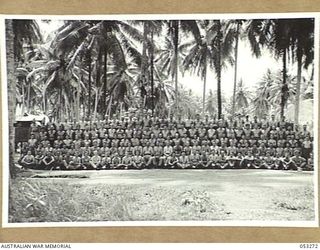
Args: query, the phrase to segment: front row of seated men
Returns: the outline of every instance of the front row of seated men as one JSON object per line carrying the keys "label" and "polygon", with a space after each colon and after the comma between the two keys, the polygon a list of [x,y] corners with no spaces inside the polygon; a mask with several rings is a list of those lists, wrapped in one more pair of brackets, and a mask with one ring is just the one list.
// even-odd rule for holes
{"label": "front row of seated men", "polygon": [[152,168],[175,169],[266,169],[301,170],[313,170],[313,156],[311,152],[308,159],[301,157],[301,153],[298,149],[294,151],[294,155],[286,154],[273,156],[268,150],[264,156],[254,155],[250,150],[244,153],[232,153],[227,155],[223,149],[219,153],[197,152],[192,152],[188,154],[183,150],[179,156],[174,152],[162,155],[144,154],[137,153],[133,154],[129,151],[126,151],[125,155],[121,156],[116,152],[112,154],[95,151],[91,154],[87,152],[70,154],[69,152],[64,153],[51,151],[48,151],[42,154],[40,153],[32,154],[30,149],[26,155],[22,156],[19,162],[23,168],[27,168],[47,170],[92,170],[115,169],[148,169]]}

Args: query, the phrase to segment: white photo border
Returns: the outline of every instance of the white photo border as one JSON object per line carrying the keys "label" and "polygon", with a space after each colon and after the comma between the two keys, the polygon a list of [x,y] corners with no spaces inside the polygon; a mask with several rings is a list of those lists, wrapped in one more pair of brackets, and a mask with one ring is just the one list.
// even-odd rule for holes
{"label": "white photo border", "polygon": [[[2,136],[2,217],[2,228],[8,228],[43,227],[94,227],[153,226],[202,226],[227,227],[231,226],[242,227],[319,227],[319,180],[318,152],[319,100],[319,62],[320,16],[320,12],[299,12],[295,13],[257,13],[199,14],[135,14],[83,15],[0,15],[0,32],[1,36],[0,45],[1,78]],[[28,223],[11,223],[8,221],[9,209],[9,146],[8,108],[7,77],[6,46],[5,19],[29,19],[72,20],[156,20],[177,19],[181,20],[185,19],[238,19],[242,19],[297,18],[314,18],[315,22],[314,49],[314,63],[315,67],[314,82],[313,120],[314,138],[314,175],[313,173],[315,219],[312,221],[271,221],[248,220],[230,221],[114,221],[92,222],[50,222]]]}

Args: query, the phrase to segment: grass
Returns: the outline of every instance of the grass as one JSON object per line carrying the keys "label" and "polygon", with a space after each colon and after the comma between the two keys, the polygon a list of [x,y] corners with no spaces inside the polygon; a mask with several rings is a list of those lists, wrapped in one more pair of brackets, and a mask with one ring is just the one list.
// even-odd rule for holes
{"label": "grass", "polygon": [[[305,188],[294,190],[294,194],[292,190],[287,190],[283,192],[279,200],[279,197],[274,199],[274,204],[278,207],[282,209],[293,210],[309,210],[313,209],[313,203],[307,202],[306,201],[307,198],[311,198],[314,197],[313,190],[309,188],[303,187]],[[284,196],[287,197],[285,201],[281,198]]]}
{"label": "grass", "polygon": [[[108,173],[107,179],[97,179],[92,175],[85,179],[82,174],[76,177],[71,174],[71,178],[64,176],[57,178],[45,178],[19,177],[10,181],[9,210],[9,222],[74,222],[97,221],[144,221],[205,220],[314,220],[314,201],[312,183],[303,179],[309,177],[302,173],[289,173],[253,172],[225,172],[159,171],[155,174],[151,171],[142,173],[124,172]],[[270,185],[270,180],[275,178],[275,175],[284,177],[281,181],[287,185]],[[289,176],[298,180],[290,184]],[[138,181],[134,183],[126,182],[127,178]],[[117,183],[111,184],[109,180],[114,180],[119,177]],[[146,178],[146,182],[140,183],[140,179]],[[190,180],[198,180],[192,184]],[[278,183],[275,179],[272,183]]]}
{"label": "grass", "polygon": [[165,220],[169,219],[173,220],[179,218],[183,220],[187,220],[191,218],[199,220],[205,220],[210,218],[219,219],[223,214],[227,214],[216,204],[212,200],[206,192],[194,191],[176,192],[173,190],[162,188],[149,190],[139,189],[133,194],[132,189],[127,187],[115,186],[110,186],[103,184],[92,185],[72,184],[69,185],[62,181],[56,182],[50,179],[16,179],[11,182],[10,195],[9,222],[45,222],[100,221]]}

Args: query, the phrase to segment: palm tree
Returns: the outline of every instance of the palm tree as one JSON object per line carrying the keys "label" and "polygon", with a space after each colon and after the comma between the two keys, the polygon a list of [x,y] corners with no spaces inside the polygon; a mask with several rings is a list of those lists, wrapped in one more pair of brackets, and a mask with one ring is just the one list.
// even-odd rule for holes
{"label": "palm tree", "polygon": [[260,119],[265,116],[269,112],[271,105],[269,100],[270,96],[270,90],[275,81],[275,76],[271,71],[269,68],[262,78],[260,82],[257,83],[258,87],[257,85],[255,96],[253,99],[253,109],[255,113]]}
{"label": "palm tree", "polygon": [[291,50],[293,46],[292,36],[294,27],[294,23],[289,19],[257,19],[249,22],[247,29],[248,38],[251,45],[252,51],[254,55],[258,57],[261,56],[261,49],[264,47],[268,48],[274,55],[277,60],[281,57],[282,61],[282,83],[281,90],[280,112],[280,116],[283,117],[284,113],[284,109],[286,105],[288,100],[288,96],[287,94],[289,90],[287,80],[287,59],[289,50]]}
{"label": "palm tree", "polygon": [[238,56],[238,47],[240,36],[241,34],[245,33],[242,27],[245,20],[241,19],[237,19],[235,20],[231,20],[226,23],[226,32],[230,32],[228,33],[232,34],[231,39],[233,39],[234,45],[234,84],[233,88],[232,105],[232,115],[234,115],[235,111],[235,100],[237,85],[237,80],[238,82],[237,76]]}
{"label": "palm tree", "polygon": [[15,93],[16,91],[14,73],[15,64],[14,53],[15,53],[14,48],[14,41],[13,20],[7,19],[5,24],[6,30],[6,47],[7,69],[7,80],[8,84],[7,89],[8,93],[9,121],[9,165],[10,175],[13,179],[16,173],[14,163],[15,141],[14,125],[15,111],[15,102],[16,97]]}
{"label": "palm tree", "polygon": [[[167,75],[162,71],[158,69],[157,65],[155,65],[155,70],[154,68],[155,76],[155,84],[154,93],[155,99],[154,97],[155,110],[159,117],[160,116],[165,117],[168,115],[168,111],[166,108],[171,101],[175,100],[176,92],[175,88],[173,88],[171,81],[167,79]],[[179,99],[178,102],[179,104]],[[177,108],[176,106],[175,109]]]}
{"label": "palm tree", "polygon": [[249,107],[249,104],[251,100],[251,95],[250,91],[247,90],[243,85],[243,83],[241,79],[238,84],[238,86],[235,98],[235,102],[237,106],[237,109],[240,110],[242,109],[243,116],[245,113],[245,109]]}
{"label": "palm tree", "polygon": [[[183,63],[185,70],[189,70],[192,72],[190,73],[195,73],[199,76],[200,76],[203,81],[203,87],[202,108],[202,113],[204,114],[205,109],[205,105],[206,99],[205,101],[207,73],[210,62],[210,59],[214,58],[213,57],[212,52],[210,47],[211,41],[211,36],[209,36],[209,32],[205,32],[205,36],[200,36],[200,27],[196,27],[199,31],[198,33],[200,37],[197,37],[193,38],[194,42],[193,46],[190,49],[189,53],[185,58]],[[200,21],[198,22],[199,24],[197,25],[200,25]]]}
{"label": "palm tree", "polygon": [[294,86],[295,86],[296,78],[289,75],[286,76],[286,79],[288,86],[287,92],[283,93],[282,82],[283,81],[282,77],[282,71],[274,72],[273,73],[269,68],[266,73],[263,77],[260,82],[257,83],[257,89],[255,95],[253,99],[253,109],[257,116],[261,118],[269,113],[270,109],[273,108],[274,110],[281,111],[281,106],[280,106],[283,94],[285,94],[288,101],[292,101],[295,95],[295,91]]}
{"label": "palm tree", "polygon": [[19,64],[23,59],[23,44],[25,43],[31,45],[35,42],[41,41],[41,36],[37,25],[34,20],[18,20],[6,19],[5,23],[6,35],[6,47],[7,69],[8,88],[7,90],[8,94],[9,132],[9,165],[10,175],[13,179],[16,174],[14,164],[15,141],[14,124],[15,120],[16,98],[16,88],[15,69],[17,69]]}
{"label": "palm tree", "polygon": [[210,20],[202,20],[197,22],[198,26],[198,31],[199,37],[194,37],[194,43],[191,47],[188,55],[185,57],[183,65],[186,70],[191,70],[192,73],[195,73],[202,78],[204,82],[203,93],[203,107],[202,111],[204,114],[205,108],[206,79],[209,66],[213,69],[217,76],[217,89],[218,111],[218,117],[221,118],[222,112],[221,82],[221,74],[222,70],[228,63],[233,64],[233,59],[231,55],[232,47],[232,42],[233,32],[224,32],[226,28],[225,22],[218,20],[208,21]]}
{"label": "palm tree", "polygon": [[[270,88],[270,95],[269,100],[273,106],[277,107],[281,107],[279,109],[280,113],[280,117],[283,117],[284,113],[282,113],[287,105],[288,101],[292,101],[296,93],[294,88],[296,84],[296,77],[286,74],[286,83],[287,87],[285,92],[283,86],[283,73],[284,72],[280,71],[275,74],[275,77],[273,83]],[[282,106],[283,104],[283,99],[285,99],[286,100],[284,104],[286,106]]]}
{"label": "palm tree", "polygon": [[[123,84],[120,82],[112,82],[108,83],[108,78],[113,78],[120,81],[122,77],[113,77],[113,73],[107,73],[116,71],[121,72],[126,72],[128,66],[127,61],[132,60],[138,65],[141,60],[141,54],[134,48],[129,38],[136,34],[136,38],[142,40],[142,35],[138,34],[139,32],[124,21],[67,21],[57,30],[57,34],[49,45],[49,56],[45,66],[35,69],[34,75],[40,71],[47,71],[47,79],[45,90],[49,87],[53,90],[52,95],[58,90],[60,96],[61,104],[66,103],[68,99],[73,103],[77,102],[77,106],[80,107],[80,100],[86,101],[87,105],[83,105],[83,107],[87,106],[87,120],[91,117],[92,113],[91,111],[98,107],[95,102],[92,102],[92,90],[96,92],[103,85],[103,89],[99,91],[99,95],[95,95],[95,98],[99,97],[100,107],[99,111],[104,116],[106,112],[106,107],[107,93],[111,95],[110,89],[115,90],[114,84]],[[62,110],[62,104],[57,109]],[[113,101],[118,100],[115,97]],[[104,62],[101,64],[102,58]]]}
{"label": "palm tree", "polygon": [[294,120],[297,125],[299,118],[299,109],[300,105],[302,72],[302,68],[303,66],[306,70],[313,61],[314,55],[313,46],[314,48],[314,19],[307,19],[295,19],[294,21],[293,30],[292,34],[294,42],[295,57],[297,61],[297,82],[296,86],[295,107],[295,111]]}
{"label": "palm tree", "polygon": [[210,89],[206,103],[206,110],[209,114],[213,114],[217,112],[216,105],[217,107],[216,97],[214,95],[212,90]]}
{"label": "palm tree", "polygon": [[195,117],[202,110],[201,105],[202,107],[201,98],[197,98],[196,94],[195,96],[191,89],[187,90],[181,84],[179,87],[179,108],[178,106],[179,115],[184,118],[188,118]]}
{"label": "palm tree", "polygon": [[214,56],[212,61],[214,65],[212,65],[216,73],[217,77],[217,91],[218,119],[222,118],[222,109],[223,105],[222,102],[221,79],[221,75],[222,71],[228,64],[232,65],[234,64],[234,60],[231,54],[233,50],[233,42],[235,38],[236,34],[232,29],[228,29],[227,22],[220,20],[215,20],[212,24],[209,29],[209,33],[211,33],[212,40],[211,41],[211,47],[213,56]]}
{"label": "palm tree", "polygon": [[287,59],[288,55],[287,54],[289,50],[292,46],[291,34],[293,26],[292,20],[288,19],[275,19],[271,21],[274,23],[271,27],[270,35],[269,46],[274,52],[276,58],[282,57],[282,80],[281,91],[280,112],[280,116],[283,117],[284,115],[284,109],[287,103],[289,96],[288,94],[289,90],[287,78]]}
{"label": "palm tree", "polygon": [[175,106],[178,107],[178,93],[179,95],[178,86],[178,70],[183,71],[182,64],[180,58],[183,59],[187,49],[192,43],[188,42],[180,43],[180,37],[187,39],[190,34],[196,39],[200,39],[200,34],[195,20],[170,20],[165,22],[168,27],[167,37],[165,39],[165,44],[163,49],[159,51],[159,56],[156,61],[160,61],[158,62],[169,77],[170,75],[175,86]]}

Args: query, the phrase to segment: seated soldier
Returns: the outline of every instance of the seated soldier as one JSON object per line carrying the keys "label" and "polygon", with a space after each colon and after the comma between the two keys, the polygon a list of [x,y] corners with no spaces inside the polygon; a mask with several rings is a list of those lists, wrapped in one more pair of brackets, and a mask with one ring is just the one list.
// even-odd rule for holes
{"label": "seated soldier", "polygon": [[49,151],[47,151],[45,156],[42,160],[41,164],[41,168],[45,170],[50,170],[54,168],[54,166],[55,158],[53,157],[51,152]]}
{"label": "seated soldier", "polygon": [[111,160],[111,169],[118,169],[120,165],[122,160],[121,157],[120,158],[117,152],[114,152],[113,156]]}
{"label": "seated soldier", "polygon": [[281,154],[280,153],[276,153],[275,157],[274,158],[274,169],[279,170],[283,169],[282,160]]}
{"label": "seated soldier", "polygon": [[90,162],[91,168],[98,170],[100,170],[102,168],[101,161],[101,156],[99,155],[97,150],[96,150],[93,152],[93,156],[91,157]]}
{"label": "seated soldier", "polygon": [[38,150],[37,152],[36,150],[35,157],[35,169],[41,169],[42,163],[42,159],[44,158],[45,154],[40,151],[42,150]]}
{"label": "seated soldier", "polygon": [[290,169],[290,164],[291,160],[290,153],[285,151],[283,152],[284,156],[281,159],[282,165],[284,170],[286,170]]}
{"label": "seated soldier", "polygon": [[199,154],[198,165],[197,163],[196,168],[201,169],[206,167],[208,163],[208,160],[205,152],[200,151]]}
{"label": "seated soldier", "polygon": [[189,158],[185,151],[182,151],[181,156],[179,158],[179,162],[177,164],[178,168],[180,168],[185,169],[189,167]]}
{"label": "seated soldier", "polygon": [[146,145],[147,146],[143,147],[143,155],[145,167],[150,168],[152,165],[153,152],[153,148],[150,145],[150,144],[148,140],[146,141]]}
{"label": "seated soldier", "polygon": [[59,170],[65,170],[64,162],[64,158],[63,154],[58,154],[56,158],[55,156],[56,161],[55,159],[55,167],[52,169]]}
{"label": "seated soldier", "polygon": [[82,164],[81,166],[83,170],[92,169],[93,169],[92,165],[91,164],[91,158],[89,154],[89,152],[84,152],[83,156],[82,157]]}
{"label": "seated soldier", "polygon": [[133,167],[137,169],[142,169],[144,166],[144,162],[143,158],[140,153],[141,152],[136,152],[133,157]]}
{"label": "seated soldier", "polygon": [[81,169],[82,160],[81,153],[74,153],[70,152],[69,155],[70,153],[71,161],[69,163],[68,169],[71,170],[76,170]]}
{"label": "seated soldier", "polygon": [[240,160],[237,156],[235,152],[232,151],[228,157],[227,156],[228,168],[229,168],[233,169],[238,168],[237,163],[241,161]]}
{"label": "seated soldier", "polygon": [[176,168],[177,168],[178,159],[175,154],[174,151],[171,156],[167,157],[167,159],[165,165],[167,167],[171,169]]}
{"label": "seated soldier", "polygon": [[163,150],[164,156],[168,157],[169,156],[173,153],[173,149],[171,145],[170,144],[169,140],[166,140],[165,142],[165,146]]}
{"label": "seated soldier", "polygon": [[23,168],[35,168],[36,166],[36,160],[34,156],[32,155],[31,150],[28,150],[26,155],[22,157],[21,161],[20,161]]}
{"label": "seated soldier", "polygon": [[314,169],[313,154],[311,151],[310,156],[307,161],[307,163],[305,167],[305,170],[309,171],[313,171]]}
{"label": "seated soldier", "polygon": [[191,155],[190,153],[189,158],[190,168],[196,168],[196,166],[198,162],[199,156],[196,151],[191,151]]}
{"label": "seated soldier", "polygon": [[247,150],[249,151],[245,151],[244,156],[241,161],[243,162],[239,163],[245,168],[250,169],[250,168],[254,168],[253,164],[254,158],[254,157],[251,150]]}
{"label": "seated soldier", "polygon": [[110,169],[111,165],[111,160],[110,153],[106,153],[106,151],[103,155],[102,153],[101,162],[102,169]]}
{"label": "seated soldier", "polygon": [[294,153],[294,157],[293,155],[290,159],[290,165],[289,163],[290,169],[294,170],[298,170],[300,171],[305,168],[306,164],[306,159],[300,156],[300,152],[299,150],[295,150]]}
{"label": "seated soldier", "polygon": [[64,152],[62,155],[62,169],[65,170],[69,170],[70,163],[72,159],[72,158],[68,152]]}
{"label": "seated soldier", "polygon": [[128,169],[133,167],[133,160],[130,152],[126,152],[123,158],[122,159],[121,163],[119,164],[119,168],[124,169]]}
{"label": "seated soldier", "polygon": [[228,164],[227,157],[224,150],[221,150],[220,153],[219,157],[218,155],[217,163],[216,165],[218,169],[224,169],[228,167]]}
{"label": "seated soldier", "polygon": [[263,167],[261,166],[263,161],[263,156],[260,155],[259,152],[257,152],[254,157],[252,164],[252,167],[255,169],[259,169]]}
{"label": "seated soldier", "polygon": [[152,160],[152,164],[154,168],[162,168],[164,165],[164,158],[162,157],[163,153],[163,148],[161,147],[159,142],[157,141],[156,140],[156,144],[153,148],[154,155],[153,156]]}
{"label": "seated soldier", "polygon": [[262,160],[261,168],[268,169],[274,169],[275,166],[274,163],[275,162],[273,157],[271,155],[269,151],[267,151],[266,154],[265,158],[264,156]]}
{"label": "seated soldier", "polygon": [[218,153],[216,152],[212,152],[209,154],[208,161],[206,167],[207,168],[212,168],[212,169],[216,168],[216,166],[218,159]]}

